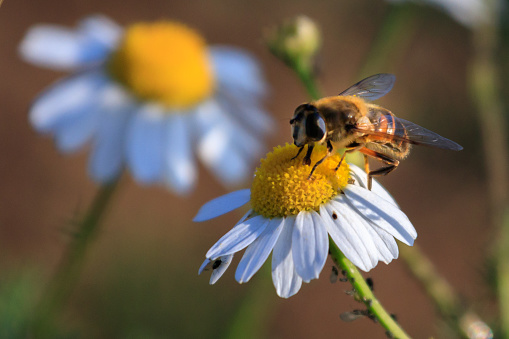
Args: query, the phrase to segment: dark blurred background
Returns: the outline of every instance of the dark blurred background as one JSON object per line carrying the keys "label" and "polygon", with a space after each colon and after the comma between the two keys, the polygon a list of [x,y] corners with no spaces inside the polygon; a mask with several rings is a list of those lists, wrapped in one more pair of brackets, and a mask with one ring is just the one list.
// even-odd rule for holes
{"label": "dark blurred background", "polygon": [[[325,95],[336,94],[359,80],[359,72],[386,16],[393,7],[384,1],[271,1],[243,2],[231,0],[217,1],[110,0],[58,1],[5,0],[0,11],[0,327],[16,327],[26,316],[63,254],[73,223],[82,215],[98,188],[86,174],[87,150],[71,156],[59,155],[51,138],[38,135],[29,125],[27,113],[32,99],[51,83],[66,74],[35,67],[20,60],[16,48],[28,28],[38,22],[73,26],[84,16],[101,12],[124,26],[134,22],[169,18],[184,22],[200,30],[210,43],[237,45],[250,51],[261,60],[272,91],[267,105],[277,124],[277,135],[266,142],[269,148],[292,141],[288,121],[295,107],[308,99],[303,87],[290,70],[268,52],[262,41],[262,32],[268,27],[299,14],[305,14],[319,23],[323,33],[320,84]],[[234,225],[243,212],[239,211],[212,221],[198,224],[191,221],[201,204],[228,191],[201,167],[197,189],[187,197],[176,196],[160,187],[141,187],[125,174],[96,241],[88,253],[82,277],[60,320],[63,333],[85,338],[224,338],[231,332],[230,324],[239,317],[247,319],[255,336],[272,338],[385,337],[382,327],[365,318],[347,324],[339,319],[339,314],[364,307],[343,292],[351,288],[347,283],[330,284],[329,277],[332,262],[328,261],[320,279],[304,285],[297,295],[286,300],[277,297],[266,266],[248,284],[238,285],[233,278],[238,258],[216,286],[208,286],[208,274],[198,276],[197,271],[209,247]],[[489,318],[494,312],[486,281],[490,279],[486,258],[490,253],[494,232],[488,226],[485,179],[477,117],[468,92],[467,71],[471,55],[471,32],[437,9],[419,5],[405,5],[410,9],[412,22],[409,40],[402,46],[389,49],[385,65],[371,73],[392,72],[398,77],[394,90],[379,102],[402,118],[415,122],[463,145],[464,151],[456,152],[416,147],[396,172],[381,180],[411,219],[419,234],[416,242],[435,264],[438,270],[477,312]],[[442,326],[432,306],[401,260],[396,260],[388,266],[382,263],[364,276],[373,278],[376,296],[414,338],[442,337]],[[246,308],[248,298],[255,299],[253,311]]]}

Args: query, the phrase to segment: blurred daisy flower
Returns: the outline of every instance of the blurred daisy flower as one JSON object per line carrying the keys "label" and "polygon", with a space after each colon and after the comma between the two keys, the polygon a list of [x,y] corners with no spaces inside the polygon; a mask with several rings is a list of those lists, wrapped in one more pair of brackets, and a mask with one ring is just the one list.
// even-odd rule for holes
{"label": "blurred daisy flower", "polygon": [[409,2],[413,2],[426,4],[426,3],[440,8],[449,14],[450,16],[463,25],[469,28],[473,28],[487,21],[488,17],[488,9],[484,0],[386,0],[393,3]]}
{"label": "blurred daisy flower", "polygon": [[90,141],[92,146],[89,164],[90,175],[98,182],[107,182],[116,178],[125,165],[137,181],[144,184],[164,183],[179,194],[190,191],[195,183],[197,168],[193,151],[224,185],[240,183],[250,172],[250,163],[264,151],[260,141],[271,129],[271,120],[260,103],[266,94],[266,86],[257,61],[250,55],[239,49],[226,46],[207,46],[203,38],[195,31],[182,24],[169,21],[133,24],[125,30],[104,16],[92,16],[80,22],[75,30],[51,25],[38,25],[29,30],[20,46],[21,56],[30,63],[54,69],[74,71],[73,75],[54,84],[36,99],[30,111],[30,121],[37,131],[54,135],[59,151],[73,153]]}
{"label": "blurred daisy flower", "polygon": [[[278,296],[287,298],[297,293],[302,283],[318,278],[327,258],[329,246],[329,236],[349,260],[364,271],[370,271],[380,260],[387,264],[399,256],[398,247],[394,237],[410,247],[418,235],[411,223],[387,191],[374,180],[371,192],[367,187],[367,174],[354,165],[343,163],[338,170],[334,170],[341,158],[337,154],[328,158],[314,172],[312,180],[307,180],[311,167],[303,165],[300,158],[292,160],[298,149],[293,144],[282,147],[277,147],[262,160],[260,167],[256,170],[252,188],[233,192],[210,201],[201,208],[193,221],[202,221],[217,217],[249,203],[251,208],[238,223],[209,250],[199,272],[212,269],[211,284],[215,283],[226,270],[236,252],[247,248],[236,270],[235,278],[240,283],[248,282],[266,260],[272,250],[272,277]],[[312,164],[322,157],[326,151],[324,146],[312,153]]]}

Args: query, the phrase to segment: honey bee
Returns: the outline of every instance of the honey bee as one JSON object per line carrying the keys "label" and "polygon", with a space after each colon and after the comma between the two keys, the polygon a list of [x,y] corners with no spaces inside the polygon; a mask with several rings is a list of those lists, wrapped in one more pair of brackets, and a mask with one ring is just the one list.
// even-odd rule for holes
{"label": "honey bee", "polygon": [[[382,97],[392,89],[395,81],[395,76],[391,74],[376,74],[358,82],[337,96],[327,97],[297,106],[293,117],[290,121],[294,143],[300,149],[293,159],[297,158],[307,144],[307,152],[303,159],[303,164],[310,165],[313,148],[316,143],[327,145],[327,154],[314,165],[308,178],[310,179],[317,166],[332,154],[334,149],[344,148],[346,149],[336,169],[338,169],[347,153],[358,151],[363,153],[366,172],[368,176],[368,189],[371,189],[372,177],[385,175],[396,169],[400,161],[408,156],[412,144],[428,146],[457,151],[462,150],[462,146],[414,123],[398,118],[386,108],[367,102]],[[368,156],[376,159],[387,165],[373,171],[369,170]]]}

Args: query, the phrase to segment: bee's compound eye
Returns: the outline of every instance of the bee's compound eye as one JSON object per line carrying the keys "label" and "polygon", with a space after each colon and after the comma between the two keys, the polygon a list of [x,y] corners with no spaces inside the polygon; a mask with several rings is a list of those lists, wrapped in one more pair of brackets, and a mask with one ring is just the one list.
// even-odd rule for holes
{"label": "bee's compound eye", "polygon": [[306,119],[306,133],[308,137],[314,141],[321,141],[326,133],[326,125],[324,120],[319,114],[315,112],[316,113],[309,114]]}

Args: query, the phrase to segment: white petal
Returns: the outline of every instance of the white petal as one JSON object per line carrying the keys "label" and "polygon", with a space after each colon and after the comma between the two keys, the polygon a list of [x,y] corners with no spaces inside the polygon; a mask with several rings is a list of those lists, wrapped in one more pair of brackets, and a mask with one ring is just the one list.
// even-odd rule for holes
{"label": "white petal", "polygon": [[187,117],[177,114],[172,114],[167,117],[165,136],[166,142],[166,150],[164,154],[164,178],[168,186],[179,193],[184,194],[190,191],[196,181],[197,174],[196,165],[193,157],[191,136],[190,121]]}
{"label": "white petal", "polygon": [[30,29],[25,36],[19,47],[21,56],[27,61],[41,66],[55,69],[66,70],[72,69],[83,65],[82,47],[86,40],[80,34],[57,26],[49,25],[38,25]]}
{"label": "white petal", "polygon": [[[489,16],[486,2],[482,0],[428,0],[424,1],[418,1],[431,4],[441,8],[445,11],[457,21],[468,28],[472,28],[487,21]],[[387,0],[393,2],[402,2],[407,0]],[[417,0],[413,2],[418,2]]]}
{"label": "white petal", "polygon": [[107,17],[103,15],[94,15],[88,17],[81,21],[79,27],[81,32],[88,38],[99,44],[103,45],[108,51],[116,47],[123,33],[123,29],[117,24]]}
{"label": "white petal", "polygon": [[[350,171],[351,169],[353,179],[355,179],[355,185],[362,187],[367,189],[367,174],[360,168],[353,164],[349,163]],[[390,193],[381,185],[380,185],[376,179],[372,179],[372,187],[371,191],[375,193],[382,198],[383,198],[397,207],[398,205]]]}
{"label": "white petal", "polygon": [[384,262],[384,263],[388,264],[394,259],[398,257],[399,252],[396,241],[393,236],[377,226],[372,224],[371,227],[367,227],[368,230],[379,252],[379,260]]}
{"label": "white petal", "polygon": [[[200,274],[204,271],[208,271],[208,270],[212,269],[212,273],[210,279],[209,284],[215,284],[224,273],[230,265],[233,258],[233,254],[229,255],[223,256],[214,260],[206,259],[201,266],[199,270],[198,274]],[[214,266],[218,266],[215,269]]]}
{"label": "white petal", "polygon": [[65,122],[66,119],[73,119],[73,116],[78,115],[82,112],[89,110],[97,99],[98,94],[101,89],[108,81],[102,72],[94,71],[82,73],[70,78],[58,82],[40,95],[35,101],[30,111],[30,122],[39,132],[47,132],[52,130],[58,124]]}
{"label": "white petal", "polygon": [[261,137],[274,132],[276,124],[269,114],[259,107],[259,100],[249,96],[239,95],[234,92],[224,90],[218,90],[217,99],[221,105],[227,112],[238,120],[244,126],[255,134],[256,136]]}
{"label": "white petal", "polygon": [[300,290],[302,283],[302,278],[297,273],[295,269],[292,252],[292,234],[296,217],[291,216],[285,218],[283,228],[277,242],[274,247],[272,258],[272,279],[278,295],[284,298],[288,298],[294,295]]}
{"label": "white petal", "polygon": [[215,76],[219,84],[222,86],[239,89],[260,96],[265,94],[265,85],[258,62],[249,54],[239,49],[230,47],[220,46],[213,46],[209,48],[213,62],[215,72]]}
{"label": "white petal", "polygon": [[[367,249],[362,239],[354,229],[356,225],[352,225],[350,220],[355,218],[350,209],[346,208],[344,203],[338,203],[334,201],[330,201],[330,202],[321,206],[320,211],[322,218],[325,222],[325,226],[329,234],[338,247],[347,258],[355,265],[364,271],[368,271],[376,265],[377,261]],[[350,218],[348,219],[345,217],[347,214]]]}
{"label": "white petal", "polygon": [[164,113],[161,107],[153,105],[144,105],[134,116],[130,123],[127,142],[127,159],[131,170],[136,180],[142,183],[151,183],[159,181],[162,177],[164,151],[165,147],[164,138],[165,118]]}
{"label": "white petal", "polygon": [[198,222],[208,220],[219,216],[227,213],[244,205],[249,202],[250,198],[250,189],[244,189],[229,193],[214,199],[208,202],[202,206],[197,214],[193,219],[193,221]]}
{"label": "white petal", "polygon": [[238,140],[233,136],[237,135],[231,121],[228,120],[215,101],[208,101],[197,109],[195,117],[199,132],[200,137],[197,144],[197,151],[198,155],[203,162],[225,185],[238,183],[245,179],[248,172],[248,167],[244,155],[237,145],[242,143],[243,139]]}
{"label": "white petal", "polygon": [[101,118],[100,103],[95,100],[91,100],[91,106],[86,110],[82,110],[79,114],[75,114],[64,122],[56,126],[55,135],[58,149],[63,152],[74,152],[80,148],[93,137],[98,127]]}
{"label": "white petal", "polygon": [[246,250],[237,268],[235,276],[236,280],[240,283],[248,282],[251,278],[260,268],[267,259],[275,244],[279,236],[284,223],[282,218],[275,218],[270,220],[264,231]]}
{"label": "white petal", "polygon": [[[377,265],[378,261],[382,261],[388,263],[394,258],[391,247],[396,245],[396,252],[397,250],[397,246],[396,242],[392,236],[374,224],[368,219],[358,213],[354,206],[343,196],[341,199],[343,215],[352,226],[354,230],[358,235],[366,249],[371,259],[372,267]],[[344,213],[346,209],[349,213]]]}
{"label": "white petal", "polygon": [[256,216],[238,224],[226,234],[207,252],[206,257],[212,259],[227,255],[232,254],[243,249],[252,243],[265,229],[269,221],[269,220],[262,216]]}
{"label": "white petal", "polygon": [[294,260],[295,268],[297,272],[305,282],[318,278],[321,271],[325,263],[328,251],[328,239],[325,227],[319,216],[314,210],[310,212],[300,212],[296,218],[292,236],[292,251]]}
{"label": "white petal", "polygon": [[113,85],[102,91],[102,113],[101,121],[92,151],[90,156],[89,169],[90,174],[94,180],[101,182],[108,182],[116,178],[122,169],[125,159],[125,153],[124,151],[127,133],[128,122],[135,110],[136,106],[122,89],[117,86]]}
{"label": "white petal", "polygon": [[398,208],[376,194],[368,190],[353,185],[349,185],[343,190],[349,201],[361,214],[370,220],[375,224],[404,243],[411,246],[417,236],[415,229],[405,214]]}

